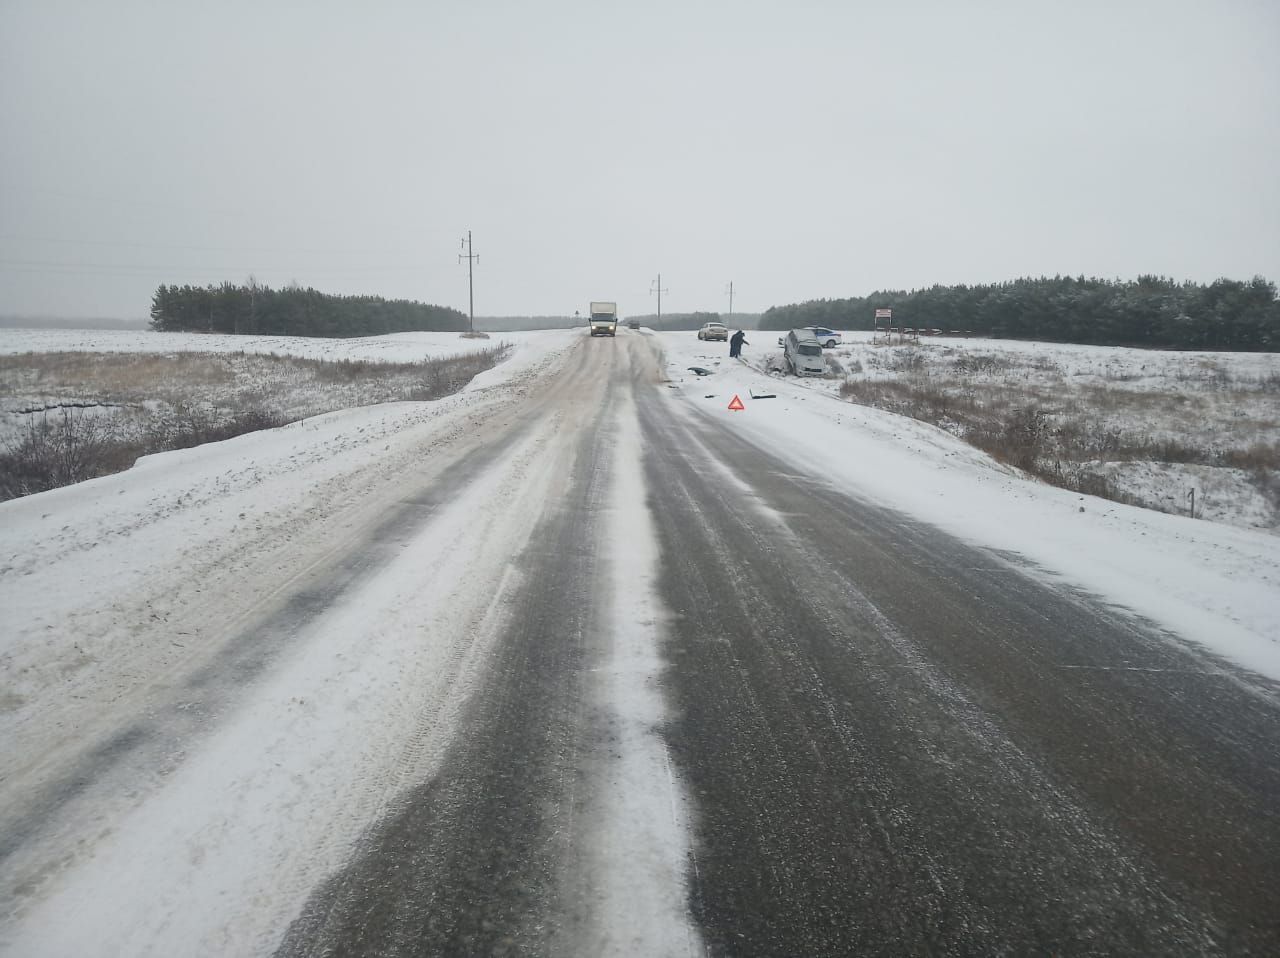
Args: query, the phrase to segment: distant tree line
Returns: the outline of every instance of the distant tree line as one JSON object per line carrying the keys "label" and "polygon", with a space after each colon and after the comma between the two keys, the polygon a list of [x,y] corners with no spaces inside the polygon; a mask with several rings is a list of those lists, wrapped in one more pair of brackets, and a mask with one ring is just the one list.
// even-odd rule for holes
{"label": "distant tree line", "polygon": [[656,314],[634,315],[626,315],[625,320],[638,320],[643,326],[658,330],[695,330],[709,322],[724,323],[725,319],[718,312],[696,311],[683,313],[679,312],[668,313],[664,312],[659,320]]}
{"label": "distant tree line", "polygon": [[1280,305],[1275,284],[1259,276],[1250,281],[1221,279],[1206,285],[1147,275],[1132,281],[1062,276],[1020,279],[991,285],[936,286],[912,291],[879,291],[863,297],[818,300],[768,309],[761,317],[760,328],[776,330],[818,325],[841,329],[872,329],[876,308],[892,308],[894,326],[963,331],[985,336],[1102,345],[1127,345],[1189,349],[1257,351],[1280,351]]}
{"label": "distant tree line", "polygon": [[566,315],[545,315],[543,316],[499,316],[475,317],[475,329],[482,331],[496,332],[509,331],[523,331],[547,329],[563,329],[586,324],[585,318]]}
{"label": "distant tree line", "polygon": [[458,331],[468,329],[468,317],[457,309],[403,300],[388,300],[374,296],[338,296],[292,285],[278,290],[252,282],[243,286],[227,282],[219,286],[161,285],[153,296],[149,325],[153,330],[323,337],[357,337],[407,331]]}

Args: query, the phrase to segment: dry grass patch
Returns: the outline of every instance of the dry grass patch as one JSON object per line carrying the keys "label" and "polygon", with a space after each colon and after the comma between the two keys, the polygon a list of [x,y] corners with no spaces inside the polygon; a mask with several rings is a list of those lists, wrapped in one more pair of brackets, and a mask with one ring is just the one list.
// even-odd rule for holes
{"label": "dry grass patch", "polygon": [[933,424],[986,451],[994,458],[1065,488],[1168,511],[1181,511],[1185,489],[1141,489],[1134,485],[1138,471],[1120,466],[1150,463],[1149,475],[1176,476],[1178,471],[1210,486],[1227,486],[1211,479],[1212,470],[1234,470],[1268,502],[1275,515],[1268,525],[1280,522],[1280,445],[1275,439],[1280,407],[1275,398],[1274,375],[1236,375],[1213,357],[1194,357],[1181,367],[1166,354],[1158,354],[1148,363],[1123,365],[1103,356],[1089,370],[1068,374],[1048,357],[994,355],[943,348],[906,347],[873,351],[846,363],[851,374],[865,366],[866,375],[851,375],[840,387],[845,398]]}
{"label": "dry grass patch", "polygon": [[434,400],[452,394],[506,357],[511,347],[500,345],[479,352],[412,363],[380,363],[347,360],[332,362],[284,356],[239,353],[219,354],[30,353],[0,358],[0,499],[17,497],[127,469],[139,456],[217,441],[338,409],[384,402]]}
{"label": "dry grass patch", "polygon": [[58,394],[70,391],[107,397],[113,402],[142,401],[146,390],[155,388],[156,384],[180,381],[187,386],[217,387],[234,381],[235,373],[228,358],[198,354],[58,353],[28,353],[0,357],[0,395],[9,395],[22,391],[42,391]]}

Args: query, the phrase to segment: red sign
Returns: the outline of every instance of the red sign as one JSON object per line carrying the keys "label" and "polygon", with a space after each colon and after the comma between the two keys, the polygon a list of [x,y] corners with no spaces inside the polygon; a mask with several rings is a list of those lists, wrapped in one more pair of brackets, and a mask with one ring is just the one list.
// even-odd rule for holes
{"label": "red sign", "polygon": [[728,406],[728,410],[743,411],[745,408],[743,403],[739,396],[735,394],[732,400]]}

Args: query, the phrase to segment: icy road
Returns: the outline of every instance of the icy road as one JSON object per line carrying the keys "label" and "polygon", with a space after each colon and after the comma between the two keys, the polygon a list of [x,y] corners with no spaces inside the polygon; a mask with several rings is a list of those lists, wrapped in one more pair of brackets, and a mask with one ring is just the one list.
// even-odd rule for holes
{"label": "icy road", "polygon": [[130,472],[0,506],[0,665],[0,952],[16,955],[785,955],[989,953],[1275,954],[1280,952],[1280,659],[1275,641],[1280,560],[1274,537],[1160,516],[1036,487],[944,437],[790,387],[729,414],[728,395],[765,379],[741,368],[664,383],[677,367],[652,334],[622,331],[615,341],[566,335],[559,347],[447,401],[361,409],[142,462]]}

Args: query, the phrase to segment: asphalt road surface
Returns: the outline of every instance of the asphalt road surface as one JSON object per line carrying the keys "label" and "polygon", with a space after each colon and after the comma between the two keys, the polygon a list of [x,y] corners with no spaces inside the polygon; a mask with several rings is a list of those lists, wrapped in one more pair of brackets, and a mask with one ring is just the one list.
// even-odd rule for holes
{"label": "asphalt road surface", "polygon": [[[712,954],[1268,953],[1280,945],[1280,730],[1275,696],[1114,609],[1025,573],[1015,558],[985,553],[807,475],[709,425],[686,428],[650,400],[643,405],[664,561],[663,597],[677,615],[668,646],[671,692],[679,716],[667,733],[699,806],[692,909]],[[708,452],[726,462],[745,488],[727,487],[702,465]]]}
{"label": "asphalt road surface", "polygon": [[[522,442],[555,491],[514,556],[500,616],[438,762],[422,780],[400,781],[346,862],[312,887],[278,947],[278,955],[707,954],[711,955],[1280,954],[1280,691],[1012,557],[974,547],[788,464],[784,451],[759,448],[663,388],[653,339],[623,330],[616,339],[583,341],[563,378],[385,515],[309,583],[189,679],[176,698],[215,687],[226,711],[291,641],[355,583],[378,575],[399,540],[432,523],[456,489],[478,481]],[[162,737],[140,718],[67,768],[11,819],[1,855],[16,856],[51,830],[56,809],[88,792]],[[623,769],[644,733],[650,737],[647,767],[684,838],[655,826],[648,849],[614,837],[620,816],[646,814]],[[619,570],[642,541],[619,541],[620,511],[641,512],[656,555],[652,576],[632,591]],[[662,700],[661,717],[649,726],[621,705],[628,680]],[[619,635],[632,625],[655,636],[655,662],[631,666]],[[665,854],[674,862],[669,909],[652,912]],[[629,887],[627,859],[652,853],[644,879]],[[636,502],[619,503],[618,489],[635,488]]]}
{"label": "asphalt road surface", "polygon": [[598,655],[591,583],[600,544],[600,473],[611,468],[604,436],[618,392],[631,392],[642,431],[648,500],[661,546],[659,594],[671,617],[663,648],[670,717],[662,732],[694,803],[688,906],[707,954],[754,955],[1120,953],[1138,954],[1275,953],[1280,947],[1280,721],[1275,692],[1136,620],[1021,567],[1017,558],[984,552],[836,488],[706,421],[672,416],[643,339],[584,343],[584,350],[630,352],[630,362],[601,363],[610,376],[580,432],[569,487],[522,560],[532,565],[516,623],[502,639],[502,661],[473,703],[468,734],[437,779],[420,785],[399,815],[379,826],[365,854],[314,896],[281,953],[492,954],[553,952],[572,946],[572,927],[585,920],[572,878],[575,850],[557,831],[601,731],[577,705]]}

